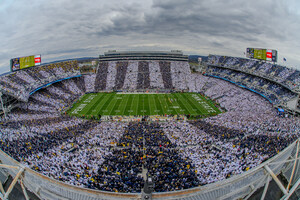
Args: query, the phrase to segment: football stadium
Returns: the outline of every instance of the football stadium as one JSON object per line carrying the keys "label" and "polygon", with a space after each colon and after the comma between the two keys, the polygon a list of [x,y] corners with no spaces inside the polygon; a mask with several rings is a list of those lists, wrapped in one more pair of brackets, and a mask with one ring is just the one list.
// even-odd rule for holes
{"label": "football stadium", "polygon": [[[116,199],[191,199],[298,199],[300,195],[299,187],[300,181],[299,159],[300,107],[299,95],[300,89],[300,71],[276,64],[276,51],[263,50],[265,60],[253,58],[255,49],[249,49],[245,58],[217,55],[210,55],[192,68],[189,62],[189,57],[179,50],[167,51],[109,51],[98,57],[88,60],[74,59],[42,64],[40,55],[32,57],[28,63],[36,66],[23,66],[20,58],[12,59],[11,72],[0,76],[1,103],[0,182],[1,199],[13,199],[13,195],[21,193],[25,199],[73,199],[77,200]],[[82,62],[94,62],[93,66],[86,67]]]}

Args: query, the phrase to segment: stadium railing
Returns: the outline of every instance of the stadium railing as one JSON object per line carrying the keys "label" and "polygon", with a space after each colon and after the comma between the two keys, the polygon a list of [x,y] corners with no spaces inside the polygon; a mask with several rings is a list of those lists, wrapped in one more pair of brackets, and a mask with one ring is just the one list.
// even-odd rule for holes
{"label": "stadium railing", "polygon": [[[282,191],[284,195],[283,199],[288,199],[293,192],[297,190],[300,183],[300,174],[298,158],[299,150],[299,139],[271,159],[252,169],[239,175],[214,183],[190,189],[170,192],[153,193],[152,197],[155,199],[201,199],[205,200],[216,199],[230,199],[249,198],[257,189],[263,187],[265,184],[266,191],[270,180],[274,179]],[[57,180],[50,178],[21,165],[21,164],[10,157],[2,151],[0,151],[0,159],[1,161],[0,168],[2,168],[0,179],[9,175],[16,177],[29,190],[42,199],[68,199],[77,200],[120,199],[141,199],[141,193],[117,193],[94,190],[79,187],[67,184]],[[288,187],[284,187],[277,177],[280,173],[290,182]]]}

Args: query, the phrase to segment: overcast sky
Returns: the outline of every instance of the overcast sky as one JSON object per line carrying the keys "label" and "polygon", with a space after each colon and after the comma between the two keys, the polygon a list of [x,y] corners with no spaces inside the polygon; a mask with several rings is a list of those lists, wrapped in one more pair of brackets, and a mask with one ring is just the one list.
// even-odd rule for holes
{"label": "overcast sky", "polygon": [[[182,50],[186,54],[206,55],[211,54],[226,55],[244,57],[245,47],[252,47],[269,48],[278,50],[279,64],[300,68],[300,0],[138,0],[110,0],[106,1],[82,0],[0,0],[0,74],[9,70],[9,62],[11,58],[29,55],[42,54],[42,62],[46,62],[68,58],[91,56],[96,57],[108,50]],[[283,63],[283,57],[287,58],[287,62]]]}

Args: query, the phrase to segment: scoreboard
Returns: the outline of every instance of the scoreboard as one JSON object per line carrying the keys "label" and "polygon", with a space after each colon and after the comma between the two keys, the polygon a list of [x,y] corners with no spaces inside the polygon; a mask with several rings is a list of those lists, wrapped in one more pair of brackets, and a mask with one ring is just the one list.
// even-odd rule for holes
{"label": "scoreboard", "polygon": [[277,50],[268,49],[254,48],[247,48],[246,51],[246,57],[252,59],[266,60],[267,61],[277,62]]}
{"label": "scoreboard", "polygon": [[29,67],[36,66],[41,64],[41,55],[31,55],[33,56],[20,57],[11,59],[10,61],[10,65],[11,71],[14,71],[24,69]]}

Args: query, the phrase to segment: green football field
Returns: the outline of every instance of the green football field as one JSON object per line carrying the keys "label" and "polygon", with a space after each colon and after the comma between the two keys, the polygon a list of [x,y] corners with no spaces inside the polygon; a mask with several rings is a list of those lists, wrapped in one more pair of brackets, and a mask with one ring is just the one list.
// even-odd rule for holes
{"label": "green football field", "polygon": [[209,116],[221,113],[219,109],[215,107],[213,103],[209,100],[197,93],[168,93],[160,94],[162,93],[152,94],[142,93],[136,94],[124,93],[90,93],[86,94],[67,111],[69,115],[82,117],[111,116],[128,116],[133,115],[137,116],[164,115],[187,115],[196,116],[194,115]]}

